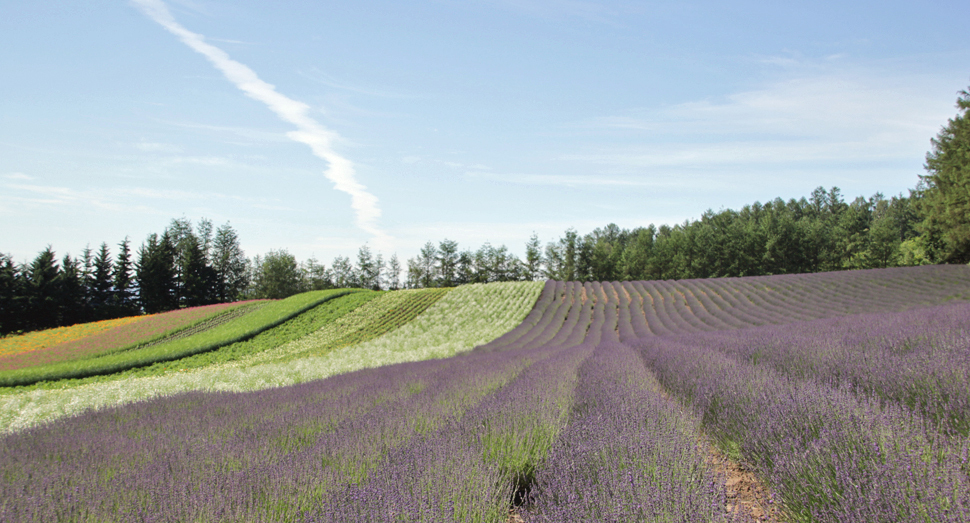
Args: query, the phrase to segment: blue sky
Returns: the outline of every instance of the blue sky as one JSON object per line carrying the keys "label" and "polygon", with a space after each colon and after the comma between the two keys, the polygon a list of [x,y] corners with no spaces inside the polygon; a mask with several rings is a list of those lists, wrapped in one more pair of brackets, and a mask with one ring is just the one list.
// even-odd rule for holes
{"label": "blue sky", "polygon": [[736,208],[755,201],[806,196],[815,186],[839,186],[846,197],[902,193],[916,185],[931,139],[955,112],[956,93],[970,84],[969,4],[965,2],[605,2],[566,0],[283,2],[168,0],[62,2],[11,0],[0,5],[0,250],[25,262],[50,243],[59,256],[129,237],[135,246],[177,217],[232,224],[249,256],[284,247],[302,260],[313,256],[327,264],[336,255],[354,256],[361,245],[407,260],[428,240],[454,239],[464,248],[504,244],[519,255],[532,232],[548,243],[572,226],[582,234],[611,222],[626,228],[694,219],[707,209]]}

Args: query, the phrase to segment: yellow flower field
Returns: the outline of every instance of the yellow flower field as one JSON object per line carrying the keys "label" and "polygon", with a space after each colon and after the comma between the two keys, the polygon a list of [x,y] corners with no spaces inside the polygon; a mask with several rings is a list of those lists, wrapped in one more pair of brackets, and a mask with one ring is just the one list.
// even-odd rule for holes
{"label": "yellow flower field", "polygon": [[0,338],[0,358],[46,348],[61,343],[72,341],[103,332],[112,328],[130,324],[147,318],[152,315],[140,315],[80,324],[27,333],[22,335]]}

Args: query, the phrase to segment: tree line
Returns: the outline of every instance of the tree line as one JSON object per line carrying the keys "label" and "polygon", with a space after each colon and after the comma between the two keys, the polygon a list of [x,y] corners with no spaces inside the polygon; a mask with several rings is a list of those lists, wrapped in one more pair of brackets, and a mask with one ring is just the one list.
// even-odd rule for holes
{"label": "tree line", "polygon": [[612,223],[582,236],[572,229],[543,246],[535,232],[526,243],[522,259],[505,247],[486,243],[477,249],[462,249],[454,239],[427,243],[403,268],[395,253],[388,261],[364,244],[354,259],[338,255],[328,267],[313,258],[300,262],[284,248],[247,259],[235,230],[228,223],[218,228],[204,218],[194,225],[185,218],[173,220],[161,234],[150,234],[134,253],[128,237],[118,244],[114,257],[106,242],[95,251],[87,247],[77,259],[68,254],[59,260],[50,245],[29,263],[17,265],[8,254],[0,254],[0,333],[17,332],[245,299],[278,299],[309,290],[352,287],[379,290],[454,286],[471,283],[549,279],[569,281],[609,281],[727,277],[887,267],[938,262],[922,234],[921,192],[885,198],[879,194],[845,203],[838,188],[818,188],[807,198],[754,203],[739,210],[707,211],[700,219],[673,226],[662,225],[623,229]]}

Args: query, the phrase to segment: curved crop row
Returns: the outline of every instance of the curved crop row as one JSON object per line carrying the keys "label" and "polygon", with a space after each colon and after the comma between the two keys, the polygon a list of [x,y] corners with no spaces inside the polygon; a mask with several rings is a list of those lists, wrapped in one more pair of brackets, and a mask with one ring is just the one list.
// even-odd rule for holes
{"label": "curved crop row", "polygon": [[46,348],[63,343],[70,342],[100,333],[114,328],[148,319],[154,315],[141,315],[105,320],[31,332],[18,335],[10,335],[0,338],[0,359],[22,353]]}
{"label": "curved crop row", "polygon": [[450,289],[431,289],[404,290],[382,294],[379,298],[367,302],[307,335],[288,342],[274,349],[254,354],[240,362],[249,365],[274,361],[290,360],[308,356],[321,356],[340,348],[371,340],[389,332],[411,321],[445,295]]}
{"label": "curved crop row", "polygon": [[218,304],[178,310],[145,317],[140,321],[124,323],[112,329],[67,342],[60,343],[26,353],[0,359],[0,377],[2,372],[86,359],[150,346],[168,341],[174,336],[181,336],[185,333],[195,333],[205,329],[209,322],[233,319],[238,315],[247,313],[263,305],[262,301]]}
{"label": "curved crop row", "polygon": [[305,293],[273,303],[231,322],[192,336],[141,349],[137,348],[94,358],[0,372],[0,386],[27,385],[41,381],[84,377],[111,373],[168,360],[173,360],[215,349],[219,347],[250,338],[262,331],[280,324],[327,300],[352,292],[348,290],[331,290]]}

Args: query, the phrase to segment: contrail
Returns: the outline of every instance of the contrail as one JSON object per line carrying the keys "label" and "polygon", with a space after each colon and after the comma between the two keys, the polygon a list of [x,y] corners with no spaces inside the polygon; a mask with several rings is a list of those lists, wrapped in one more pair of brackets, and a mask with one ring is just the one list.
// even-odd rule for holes
{"label": "contrail", "polygon": [[378,227],[377,222],[381,214],[378,204],[378,199],[356,180],[353,162],[335,152],[331,143],[339,136],[324,127],[308,115],[310,106],[278,93],[273,85],[264,81],[249,67],[230,58],[226,52],[206,42],[204,36],[190,31],[176,21],[162,0],[132,0],[133,4],[192,49],[201,54],[223,73],[227,79],[248,96],[263,103],[281,119],[296,126],[297,130],[286,133],[289,138],[310,147],[314,155],[326,161],[329,165],[324,175],[335,184],[335,189],[351,195],[351,205],[356,214],[356,222],[359,228],[374,236],[378,243],[386,242],[390,237]]}

